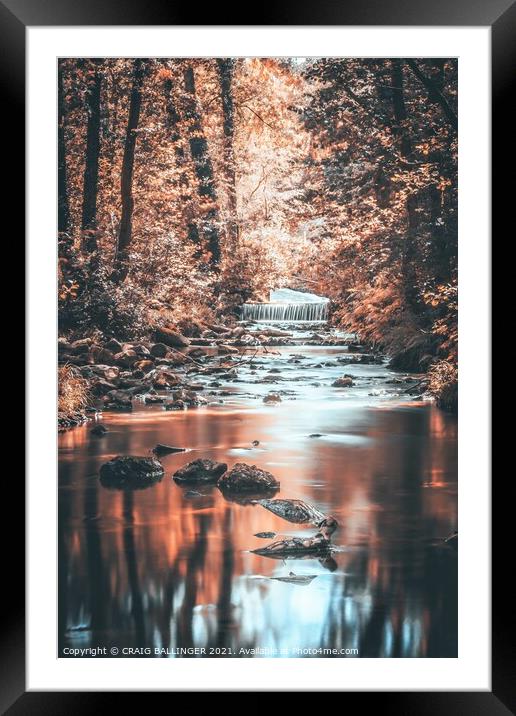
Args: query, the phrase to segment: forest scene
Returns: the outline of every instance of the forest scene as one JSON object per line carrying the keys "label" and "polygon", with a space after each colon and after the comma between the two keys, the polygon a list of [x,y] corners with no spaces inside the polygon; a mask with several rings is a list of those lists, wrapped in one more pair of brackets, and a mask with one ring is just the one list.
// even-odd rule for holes
{"label": "forest scene", "polygon": [[57,71],[58,223],[58,442],[59,656],[118,655],[122,657],[457,657],[457,485],[458,305],[457,248],[458,61],[452,58],[252,58],[63,58]]}

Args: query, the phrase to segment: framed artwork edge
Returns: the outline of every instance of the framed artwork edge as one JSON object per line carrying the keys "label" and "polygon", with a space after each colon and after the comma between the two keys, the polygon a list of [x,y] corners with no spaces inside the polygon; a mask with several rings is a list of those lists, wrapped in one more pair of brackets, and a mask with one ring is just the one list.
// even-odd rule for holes
{"label": "framed artwork edge", "polygon": [[[433,11],[419,2],[411,5],[411,12],[403,14],[395,3],[364,2],[357,8],[332,8],[329,3],[319,4],[317,9],[297,8],[271,10],[268,18],[261,18],[260,25],[423,25],[491,26],[492,55],[493,143],[492,156],[493,176],[492,201],[493,235],[511,204],[500,167],[507,163],[510,150],[504,140],[511,132],[511,116],[508,105],[510,85],[515,64],[514,38],[516,30],[516,6],[505,1],[489,8],[468,7],[468,2],[438,3]],[[10,108],[9,117],[2,117],[11,136],[17,136],[12,145],[23,147],[25,140],[25,44],[27,27],[81,25],[190,25],[189,19],[160,3],[134,6],[121,13],[114,2],[69,5],[54,1],[41,6],[34,0],[24,2],[0,1],[0,10],[3,60],[0,68],[6,106]],[[492,487],[492,564],[493,580],[492,603],[492,690],[464,692],[365,692],[345,691],[348,697],[366,696],[384,709],[403,709],[410,713],[434,713],[437,709],[445,713],[484,713],[501,714],[513,712],[514,702],[511,698],[511,678],[514,672],[513,640],[505,622],[510,608],[502,575],[504,551],[509,543],[510,519],[502,513],[507,507],[504,483]],[[8,607],[3,612],[4,621],[0,654],[3,673],[0,700],[3,714],[89,712],[121,695],[112,693],[26,691],[25,612],[24,574],[20,566],[24,559],[24,538],[21,526],[25,519],[24,485],[21,479],[14,485],[10,485],[9,498],[16,507],[12,512],[17,518],[16,537],[9,539],[8,572],[10,578],[7,596]],[[17,160],[9,165],[14,178],[9,182],[7,206],[19,206],[17,216],[24,217],[24,163],[19,154]],[[16,243],[22,246],[23,220],[16,227]],[[207,26],[223,25],[214,18]]]}

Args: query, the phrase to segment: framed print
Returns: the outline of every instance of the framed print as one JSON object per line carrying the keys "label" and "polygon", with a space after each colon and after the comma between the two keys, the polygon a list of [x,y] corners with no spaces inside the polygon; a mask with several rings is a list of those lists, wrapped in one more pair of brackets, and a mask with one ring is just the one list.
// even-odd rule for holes
{"label": "framed print", "polygon": [[[21,133],[25,87],[28,358],[25,615],[15,586],[2,645],[4,710],[9,714],[91,712],[113,691],[343,691],[348,696],[381,698],[411,713],[436,711],[508,713],[511,654],[501,588],[490,590],[500,579],[504,520],[497,515],[492,551],[490,409],[490,221],[507,210],[507,184],[496,183],[491,209],[491,98],[499,153],[512,133],[503,105],[514,64],[514,6],[412,5],[409,14],[390,3],[361,3],[359,8],[273,9],[255,26],[220,23],[208,13],[202,26],[164,6],[66,5],[1,0],[8,137]],[[14,567],[25,563],[20,541],[13,540]],[[12,183],[13,201],[21,201],[22,178]],[[21,178],[23,164],[18,155],[8,169]]]}

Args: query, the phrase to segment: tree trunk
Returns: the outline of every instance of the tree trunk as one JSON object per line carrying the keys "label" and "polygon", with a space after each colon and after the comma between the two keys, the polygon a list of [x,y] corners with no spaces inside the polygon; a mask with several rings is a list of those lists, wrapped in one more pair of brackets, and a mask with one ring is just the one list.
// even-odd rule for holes
{"label": "tree trunk", "polygon": [[188,161],[183,139],[180,130],[181,117],[175,102],[173,94],[173,84],[171,79],[166,79],[164,84],[166,99],[167,123],[170,130],[170,139],[173,144],[176,165],[179,172],[179,197],[182,205],[178,207],[187,229],[187,237],[190,242],[198,247],[195,257],[200,258],[202,254],[201,243],[197,222],[197,218],[193,200],[192,191],[188,175]]}
{"label": "tree trunk", "polygon": [[82,228],[86,250],[90,252],[95,251],[97,244],[96,236],[97,226],[97,206],[100,142],[100,114],[102,75],[98,61],[95,61],[95,70],[87,90],[87,108],[88,116],[86,146],[86,155],[84,177],[82,220]]}
{"label": "tree trunk", "polygon": [[65,122],[65,108],[62,69],[61,63],[59,63],[58,72],[58,233],[67,233],[69,226],[70,216],[68,196],[68,189],[66,159]]}
{"label": "tree trunk", "polygon": [[429,101],[440,106],[444,116],[456,134],[458,130],[458,118],[447,99],[440,90],[438,83],[427,76],[422,71],[416,61],[412,59],[407,59],[406,62],[414,74],[425,88],[427,92]]}
{"label": "tree trunk", "polygon": [[203,130],[195,92],[195,80],[192,66],[188,66],[184,72],[185,100],[185,115],[189,140],[190,153],[194,164],[195,173],[198,180],[198,193],[201,199],[208,200],[208,207],[203,217],[203,232],[211,257],[211,263],[213,268],[217,269],[220,261],[220,242],[218,226],[219,218],[213,168],[206,139]]}
{"label": "tree trunk", "polygon": [[239,228],[237,216],[237,203],[234,146],[234,109],[232,89],[232,83],[234,64],[233,59],[218,59],[217,62],[220,78],[223,115],[224,147],[224,156],[228,197],[228,232],[229,244],[232,248],[238,244]]}
{"label": "tree trunk", "polygon": [[128,262],[128,249],[132,236],[132,221],[134,202],[132,191],[135,151],[137,136],[137,130],[141,108],[143,79],[144,75],[144,59],[135,59],[133,66],[133,75],[127,128],[124,149],[121,177],[121,196],[122,208],[120,226],[115,259],[115,279],[122,282],[127,275],[129,267]]}
{"label": "tree trunk", "polygon": [[[410,194],[407,199],[406,206],[408,223],[402,255],[402,265],[401,269],[404,294],[408,307],[415,313],[417,308],[416,272],[415,268],[416,248],[415,244],[419,221],[417,212],[419,199],[417,194]],[[407,115],[404,96],[404,88],[403,65],[401,60],[393,59],[391,63],[392,79],[392,92],[393,110],[395,122],[393,129],[395,136],[398,140],[401,155],[404,159],[408,159],[412,153],[412,146],[406,125]]]}

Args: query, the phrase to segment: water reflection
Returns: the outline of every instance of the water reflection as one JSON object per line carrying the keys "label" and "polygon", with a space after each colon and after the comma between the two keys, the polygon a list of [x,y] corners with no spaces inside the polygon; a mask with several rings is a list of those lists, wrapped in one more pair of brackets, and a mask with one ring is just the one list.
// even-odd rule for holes
{"label": "water reflection", "polygon": [[[87,427],[62,434],[59,501],[59,646],[109,646],[160,649],[162,657],[174,650],[195,647],[232,650],[234,656],[241,656],[240,649],[275,649],[296,657],[295,649],[358,649],[361,657],[441,657],[457,655],[457,553],[440,541],[456,528],[456,420],[432,407],[385,405],[378,408],[341,402],[330,410],[302,396],[276,410],[234,406],[177,413],[144,410],[104,417],[110,432],[101,439],[91,436]],[[341,526],[333,538],[339,550],[329,558],[275,560],[249,552],[267,543],[254,535],[267,530],[280,535],[300,535],[305,528],[286,522],[257,505],[227,501],[217,488],[186,490],[174,484],[170,476],[183,462],[203,456],[233,464],[242,459],[275,473],[282,485],[278,496],[303,499],[336,516]],[[157,442],[192,447],[193,452],[162,457],[166,473],[162,482],[145,491],[121,492],[104,489],[98,482],[98,466],[115,454],[147,454]],[[233,446],[249,446],[254,439],[261,443],[245,456],[232,454]],[[291,574],[313,579],[282,581]],[[324,435],[319,439],[306,439],[314,431]]]}

